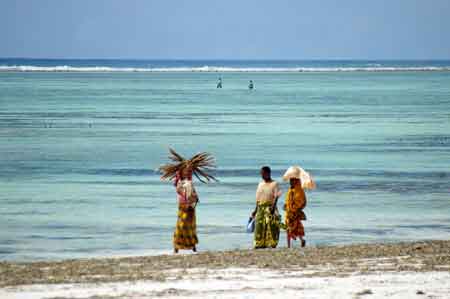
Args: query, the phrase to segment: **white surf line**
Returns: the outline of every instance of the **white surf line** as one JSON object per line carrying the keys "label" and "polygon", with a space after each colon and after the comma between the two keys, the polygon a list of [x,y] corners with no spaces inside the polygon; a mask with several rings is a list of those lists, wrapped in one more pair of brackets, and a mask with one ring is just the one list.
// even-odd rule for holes
{"label": "white surf line", "polygon": [[0,65],[0,72],[89,72],[140,72],[160,73],[173,72],[191,72],[193,73],[198,72],[213,73],[217,72],[254,73],[296,73],[303,72],[307,73],[324,72],[418,72],[422,71],[427,72],[443,72],[450,71],[450,66],[445,66],[395,67],[384,66],[376,67],[290,67],[236,67],[214,66],[188,67],[157,67],[153,68],[137,67],[117,67],[97,66],[81,67],[64,65],[56,66],[12,65]]}
{"label": "white surf line", "polygon": [[426,298],[430,296],[434,298],[450,298],[450,272],[424,272],[420,273],[404,272],[385,273],[381,272],[365,275],[352,275],[345,277],[328,276],[324,277],[305,277],[305,271],[281,271],[254,269],[233,268],[222,270],[195,269],[189,271],[193,276],[188,279],[180,279],[176,277],[177,271],[170,271],[174,276],[163,282],[151,281],[104,283],[59,284],[51,285],[32,285],[0,288],[0,298],[7,299],[78,298],[102,297],[133,298],[141,299],[158,297],[171,298],[306,298],[359,298],[367,295],[367,298]]}

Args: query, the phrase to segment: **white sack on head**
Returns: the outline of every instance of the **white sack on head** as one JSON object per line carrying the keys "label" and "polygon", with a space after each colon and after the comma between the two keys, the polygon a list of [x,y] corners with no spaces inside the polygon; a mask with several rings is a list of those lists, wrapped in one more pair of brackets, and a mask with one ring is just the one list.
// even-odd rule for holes
{"label": "white sack on head", "polygon": [[291,179],[292,178],[296,178],[301,180],[302,188],[307,189],[315,189],[316,185],[311,175],[306,171],[300,167],[298,166],[292,166],[287,169],[287,170],[283,176],[283,180],[287,181]]}

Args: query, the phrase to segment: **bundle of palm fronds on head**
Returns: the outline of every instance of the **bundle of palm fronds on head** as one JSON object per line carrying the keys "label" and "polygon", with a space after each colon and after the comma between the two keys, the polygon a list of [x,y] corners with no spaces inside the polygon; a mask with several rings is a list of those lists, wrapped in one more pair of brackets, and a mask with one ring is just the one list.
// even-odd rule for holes
{"label": "bundle of palm fronds on head", "polygon": [[201,182],[206,183],[212,180],[217,181],[217,179],[209,173],[216,168],[215,161],[214,157],[210,154],[206,152],[202,152],[195,155],[190,159],[186,159],[176,152],[171,148],[169,148],[170,156],[169,154],[169,159],[175,163],[169,163],[164,165],[159,168],[159,170],[162,174],[161,179],[164,180],[171,180],[179,174],[186,168],[190,168],[192,172]]}

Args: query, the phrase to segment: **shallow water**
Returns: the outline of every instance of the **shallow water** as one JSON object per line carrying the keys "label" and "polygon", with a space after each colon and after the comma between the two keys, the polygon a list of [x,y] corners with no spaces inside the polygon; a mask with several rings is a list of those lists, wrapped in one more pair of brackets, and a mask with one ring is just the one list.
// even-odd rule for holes
{"label": "shallow water", "polygon": [[[168,145],[187,156],[199,151],[209,151],[217,158],[219,183],[197,186],[200,197],[198,211],[199,250],[249,248],[252,244],[252,236],[245,233],[245,224],[253,206],[259,166],[270,165],[277,180],[288,166],[298,164],[311,172],[317,181],[318,189],[308,193],[306,232],[309,244],[339,244],[343,243],[448,238],[450,230],[450,72],[434,72],[222,73],[224,89],[215,89],[218,73],[175,72],[161,73],[76,73],[0,72],[0,260],[56,259],[94,256],[163,253],[171,250],[171,239],[176,218],[175,194],[171,184],[162,182],[154,169],[166,161]],[[254,80],[256,89],[252,91],[245,89],[250,79]],[[284,235],[279,244],[285,246]]]}

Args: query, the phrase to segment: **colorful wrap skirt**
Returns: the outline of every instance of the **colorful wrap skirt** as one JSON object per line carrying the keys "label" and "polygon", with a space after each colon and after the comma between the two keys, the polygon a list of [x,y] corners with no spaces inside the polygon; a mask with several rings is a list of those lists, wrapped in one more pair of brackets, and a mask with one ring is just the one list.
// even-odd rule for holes
{"label": "colorful wrap skirt", "polygon": [[303,237],[305,234],[303,225],[301,222],[302,220],[306,220],[306,216],[302,209],[306,207],[306,196],[303,189],[298,185],[290,188],[286,196],[285,207],[286,207],[285,220],[285,224],[287,232],[289,238],[294,239],[298,237]]}
{"label": "colorful wrap skirt", "polygon": [[173,241],[175,249],[192,249],[197,245],[198,241],[196,230],[196,219],[195,208],[187,205],[179,205],[178,212],[178,217],[174,234]]}
{"label": "colorful wrap skirt", "polygon": [[271,212],[272,203],[258,203],[258,204],[255,222],[254,241],[254,248],[275,248],[277,245],[279,240],[280,226],[281,217],[276,209],[273,215]]}
{"label": "colorful wrap skirt", "polygon": [[302,225],[301,220],[306,220],[306,217],[304,213],[300,208],[296,211],[291,211],[287,209],[285,217],[287,234],[291,239],[295,239],[298,237],[304,237],[305,233],[303,223]]}

